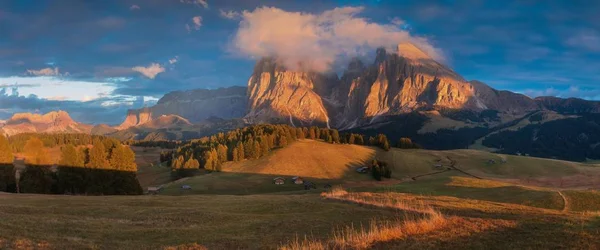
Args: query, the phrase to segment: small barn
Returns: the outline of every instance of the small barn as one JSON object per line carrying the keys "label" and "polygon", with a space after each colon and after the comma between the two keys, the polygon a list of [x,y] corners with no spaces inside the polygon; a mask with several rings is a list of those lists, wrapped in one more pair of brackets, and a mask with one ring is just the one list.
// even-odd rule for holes
{"label": "small barn", "polygon": [[277,177],[273,179],[274,184],[277,185],[281,185],[285,184],[285,178],[281,177]]}
{"label": "small barn", "polygon": [[298,184],[299,185],[304,183],[304,181],[301,177],[295,176],[297,177],[293,177],[292,180],[294,184]]}
{"label": "small barn", "polygon": [[158,186],[160,187],[147,187],[147,192],[150,194],[158,194],[162,188],[163,187]]}

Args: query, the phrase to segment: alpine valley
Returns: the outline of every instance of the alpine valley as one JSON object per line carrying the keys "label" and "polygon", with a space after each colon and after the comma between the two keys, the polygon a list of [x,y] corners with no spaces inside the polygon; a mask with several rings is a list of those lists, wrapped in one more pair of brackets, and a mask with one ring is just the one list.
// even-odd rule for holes
{"label": "alpine valley", "polygon": [[72,120],[66,112],[58,111],[43,115],[35,114],[17,114],[0,124],[0,132],[9,135],[32,132],[41,133],[67,132],[107,135],[123,140],[188,140],[253,124],[268,123],[284,123],[294,126],[319,126],[372,135],[385,133],[393,143],[404,137],[410,137],[415,142],[428,149],[449,149],[470,148],[512,154],[527,154],[532,156],[580,161],[600,159],[600,103],[573,98],[540,97],[533,99],[521,94],[494,89],[480,81],[468,81],[446,66],[436,61],[411,43],[402,43],[393,51],[378,48],[374,61],[365,62],[358,59],[352,60],[342,74],[286,69],[278,58],[262,58],[256,64],[245,88],[240,86],[208,90],[204,89],[171,92],[165,95],[154,106],[128,111],[122,124],[115,126],[82,124]]}

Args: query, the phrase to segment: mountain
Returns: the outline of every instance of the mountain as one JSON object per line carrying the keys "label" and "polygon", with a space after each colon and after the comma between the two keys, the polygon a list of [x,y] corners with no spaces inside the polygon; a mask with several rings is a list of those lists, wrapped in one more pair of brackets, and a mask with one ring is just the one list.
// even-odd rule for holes
{"label": "mountain", "polygon": [[14,114],[11,118],[7,120],[1,128],[7,136],[22,133],[90,133],[92,129],[92,125],[83,124],[75,121],[71,118],[67,112],[63,111],[53,111],[46,114],[18,113]]}
{"label": "mountain", "polygon": [[209,136],[221,132],[225,132],[248,125],[243,119],[225,119],[214,117],[210,117],[200,122],[193,124],[186,119],[176,115],[163,115],[143,124],[112,132],[105,135],[122,140],[146,140],[150,141],[171,140],[188,140],[200,138],[204,136]]}
{"label": "mountain", "polygon": [[299,126],[314,125],[329,126],[329,115],[325,103],[324,97],[327,96],[332,87],[337,81],[337,76],[311,72],[289,71],[273,58],[263,58],[257,63],[251,76],[248,82],[248,112],[244,118],[251,123],[288,123]]}
{"label": "mountain", "polygon": [[325,125],[343,129],[349,129],[366,126],[379,122],[384,117],[430,110],[466,110],[476,112],[493,110],[512,115],[523,115],[540,107],[532,98],[507,91],[498,91],[480,82],[474,81],[469,82],[448,67],[436,61],[411,43],[398,44],[396,51],[389,52],[384,49],[377,49],[374,61],[368,65],[357,59],[351,61],[347,69],[340,78],[333,74],[304,71],[289,71],[273,58],[263,58],[257,63],[248,83],[249,110],[246,118],[250,123],[273,122],[285,122],[294,125]]}
{"label": "mountain", "polygon": [[246,87],[234,86],[236,87],[221,88],[212,90],[204,89],[200,89],[185,91],[176,91],[168,93],[159,100],[155,106],[139,109],[129,110],[124,122],[116,128],[121,130],[146,123],[165,115],[176,115],[188,120],[189,122],[194,123],[204,120],[210,117],[217,117],[227,119],[237,118],[242,117],[245,113],[247,108]]}
{"label": "mountain", "polygon": [[[402,137],[409,137],[423,146],[430,149],[480,148],[508,153],[520,152],[538,156],[578,160],[589,158],[600,158],[600,139],[595,136],[600,123],[600,103],[574,98],[539,97],[534,99],[521,94],[495,89],[479,81],[468,81],[448,67],[436,61],[413,44],[403,42],[393,51],[377,49],[375,59],[369,63],[353,58],[339,79],[335,74],[286,69],[277,58],[264,58],[258,61],[248,82],[248,112],[244,119],[251,123],[286,123],[296,126],[327,126],[369,135],[386,133],[393,143]],[[568,136],[561,136],[570,126],[574,128]],[[510,140],[513,136],[519,139]]]}

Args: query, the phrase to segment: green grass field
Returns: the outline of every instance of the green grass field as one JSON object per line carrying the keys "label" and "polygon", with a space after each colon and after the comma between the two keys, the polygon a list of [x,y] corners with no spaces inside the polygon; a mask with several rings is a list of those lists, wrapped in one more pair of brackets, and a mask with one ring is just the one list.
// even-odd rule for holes
{"label": "green grass field", "polygon": [[[169,169],[156,163],[159,149],[136,149],[140,183],[144,186],[166,184],[160,195],[95,197],[0,194],[0,248],[75,249],[162,249],[166,247],[198,244],[210,249],[275,249],[297,238],[317,240],[335,239],[334,232],[347,227],[356,230],[374,221],[402,221],[412,218],[406,212],[324,199],[318,194],[325,191],[323,184],[339,185],[370,199],[392,199],[408,205],[430,206],[443,213],[447,224],[441,228],[409,237],[389,239],[369,246],[374,249],[489,249],[546,249],[551,248],[600,249],[600,193],[586,189],[595,185],[600,168],[595,165],[526,157],[501,155],[471,150],[434,151],[392,149],[389,153],[376,148],[351,145],[335,145],[303,139],[260,159],[224,164],[223,172],[207,173],[171,182]],[[353,170],[374,158],[386,161],[393,167],[392,179],[381,182],[374,181],[370,175],[357,173]],[[449,158],[456,162],[455,167],[484,179],[477,179],[455,170],[416,178],[412,177],[439,171],[434,165],[442,163],[444,169],[450,166]],[[288,181],[294,175],[316,183],[319,189],[308,191]],[[285,185],[273,185],[273,179],[277,175],[288,179]],[[190,185],[192,190],[182,190],[181,185]]]}
{"label": "green grass field", "polygon": [[[469,177],[456,176],[454,173],[447,172],[439,175],[425,178],[416,181],[404,183],[392,186],[379,187],[376,191],[399,192],[430,196],[448,196],[467,199],[506,203],[559,210],[564,209],[564,203],[562,198],[556,191],[539,189],[512,185],[511,184],[494,181],[476,179]],[[599,205],[596,209],[600,209]]]}

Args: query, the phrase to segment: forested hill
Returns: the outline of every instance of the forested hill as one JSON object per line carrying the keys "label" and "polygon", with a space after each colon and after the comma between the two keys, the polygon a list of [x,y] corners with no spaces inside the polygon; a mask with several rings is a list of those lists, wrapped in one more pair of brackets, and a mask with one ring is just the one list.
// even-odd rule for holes
{"label": "forested hill", "polygon": [[[0,191],[10,192],[68,194],[141,194],[142,190],[136,177],[137,167],[135,163],[135,154],[129,147],[121,144],[118,140],[111,138],[81,134],[29,134],[12,137],[8,140],[0,135]],[[57,162],[49,152],[49,147],[60,149],[60,157]],[[16,152],[23,160],[13,160]]]}

